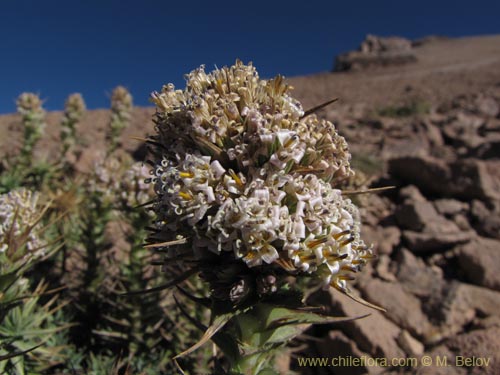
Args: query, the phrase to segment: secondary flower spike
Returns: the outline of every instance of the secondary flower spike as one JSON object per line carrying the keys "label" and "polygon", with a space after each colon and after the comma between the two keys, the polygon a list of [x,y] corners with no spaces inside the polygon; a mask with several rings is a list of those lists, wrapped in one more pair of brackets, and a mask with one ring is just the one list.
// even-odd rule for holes
{"label": "secondary flower spike", "polygon": [[[277,270],[297,276],[317,276],[325,287],[332,286],[347,293],[347,282],[372,256],[371,250],[360,238],[359,210],[339,189],[353,175],[347,143],[337,132],[332,123],[305,112],[299,102],[290,95],[290,88],[281,76],[268,80],[261,80],[254,66],[237,61],[234,65],[206,73],[203,66],[187,74],[185,90],[176,90],[171,83],[151,95],[156,107],[155,121],[157,134],[149,140],[154,150],[152,176],[157,198],[153,206],[157,217],[154,232],[149,239],[152,247],[172,246],[167,250],[171,258],[196,261],[217,257],[241,264],[244,268],[270,274]],[[225,294],[229,300],[235,292],[234,288]],[[276,288],[259,288],[270,292]]]}

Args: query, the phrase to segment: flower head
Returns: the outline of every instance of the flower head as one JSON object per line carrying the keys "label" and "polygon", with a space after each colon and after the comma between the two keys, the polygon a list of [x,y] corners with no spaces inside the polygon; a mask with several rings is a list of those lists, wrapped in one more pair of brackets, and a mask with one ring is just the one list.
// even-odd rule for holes
{"label": "flower head", "polygon": [[18,112],[22,117],[22,121],[24,129],[24,143],[21,152],[25,163],[30,164],[32,160],[32,155],[34,146],[42,136],[45,126],[44,120],[45,116],[45,112],[42,106],[43,102],[39,97],[39,96],[33,93],[22,93],[18,98],[16,102]]}
{"label": "flower head", "polygon": [[14,264],[18,259],[26,263],[30,260],[44,255],[45,242],[39,236],[39,230],[41,225],[39,223],[41,213],[37,203],[38,201],[38,194],[22,188],[5,194],[0,195],[0,254],[5,254],[8,260]]}
{"label": "flower head", "polygon": [[203,66],[188,74],[186,88],[178,91],[172,84],[164,86],[161,92],[154,92],[151,97],[157,108],[155,123],[157,134],[151,141],[156,146],[151,174],[157,198],[154,208],[157,216],[156,233],[151,236],[151,241],[178,243],[178,238],[186,238],[185,243],[173,249],[173,253],[191,254],[197,260],[212,256],[241,263],[250,269],[280,269],[298,275],[317,275],[324,285],[346,290],[346,281],[370,258],[371,250],[361,241],[358,210],[339,188],[345,180],[353,175],[347,143],[330,122],[305,113],[300,103],[289,94],[290,88],[280,76],[270,80],[261,80],[254,67],[237,61],[235,65],[206,73]]}

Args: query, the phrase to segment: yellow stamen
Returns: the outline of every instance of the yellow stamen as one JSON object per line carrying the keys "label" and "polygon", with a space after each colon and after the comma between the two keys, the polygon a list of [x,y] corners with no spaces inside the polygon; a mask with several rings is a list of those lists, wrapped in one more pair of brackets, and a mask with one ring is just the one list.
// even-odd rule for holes
{"label": "yellow stamen", "polygon": [[343,255],[335,254],[327,254],[325,257],[330,261],[334,261],[346,259],[348,256],[348,254],[341,254]]}
{"label": "yellow stamen", "polygon": [[231,169],[230,168],[229,173],[239,187],[243,187],[244,185],[241,180],[239,176]]}
{"label": "yellow stamen", "polygon": [[185,192],[180,191],[182,192],[179,192],[179,196],[184,199],[187,200],[192,200],[193,198],[194,197],[190,194]]}
{"label": "yellow stamen", "polygon": [[331,236],[335,239],[333,240],[337,240],[341,238],[341,237],[346,235],[350,233],[350,231],[349,230],[345,230],[343,231],[338,233]]}
{"label": "yellow stamen", "polygon": [[194,177],[194,174],[190,172],[179,172],[179,176],[182,178],[190,178]]}
{"label": "yellow stamen", "polygon": [[341,267],[341,271],[342,270],[355,273],[357,272],[357,269],[353,267],[346,265],[345,265]]}
{"label": "yellow stamen", "polygon": [[354,281],[355,279],[356,278],[350,275],[341,275],[337,277],[339,278],[337,279],[349,281]]}
{"label": "yellow stamen", "polygon": [[327,242],[328,240],[328,238],[326,237],[318,239],[312,241],[307,244],[308,247],[312,249],[319,245]]}
{"label": "yellow stamen", "polygon": [[359,264],[363,265],[366,264],[366,261],[364,260],[353,260],[351,263],[355,265],[361,265]]}
{"label": "yellow stamen", "polygon": [[341,242],[340,245],[342,247],[347,245],[353,242],[354,240],[355,239],[351,237],[349,238],[348,239]]}
{"label": "yellow stamen", "polygon": [[305,263],[307,261],[312,261],[316,259],[315,255],[313,254],[308,254],[310,255],[299,256],[301,260],[302,263]]}
{"label": "yellow stamen", "polygon": [[285,141],[284,148],[287,148],[294,144],[298,139],[298,137],[299,136],[296,135],[292,136],[286,143]]}

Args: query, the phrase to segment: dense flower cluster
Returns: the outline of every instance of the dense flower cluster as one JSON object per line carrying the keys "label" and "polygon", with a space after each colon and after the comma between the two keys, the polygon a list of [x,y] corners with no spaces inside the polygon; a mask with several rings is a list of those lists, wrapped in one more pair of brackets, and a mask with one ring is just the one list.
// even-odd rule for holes
{"label": "dense flower cluster", "polygon": [[280,76],[268,81],[260,79],[254,67],[237,61],[234,66],[206,73],[203,66],[187,75],[186,90],[177,90],[170,84],[163,87],[161,93],[152,93],[152,99],[157,107],[154,143],[157,147],[152,174],[157,200],[155,207],[158,232],[156,239],[175,241],[181,237],[186,239],[185,249],[201,256],[207,251],[217,254],[231,252],[236,259],[242,259],[248,267],[277,265],[292,272],[319,275],[325,286],[330,285],[343,290],[354,272],[370,258],[371,250],[360,240],[358,210],[337,188],[353,174],[349,164],[350,156],[346,142],[336,131],[334,125],[313,115],[306,115],[300,103],[288,94],[290,89]]}
{"label": "dense flower cluster", "polygon": [[19,259],[26,261],[30,258],[35,258],[44,255],[44,247],[45,243],[40,239],[39,234],[40,224],[38,223],[40,216],[40,211],[37,205],[39,195],[23,188],[4,194],[0,195],[0,253],[6,253],[8,259],[14,260]]}
{"label": "dense flower cluster", "polygon": [[39,96],[33,93],[22,93],[17,99],[16,104],[18,113],[21,114],[24,128],[24,142],[22,152],[23,155],[28,158],[28,162],[30,161],[33,148],[36,143],[42,136],[45,126],[44,120],[45,116],[45,112],[42,106],[43,103]]}
{"label": "dense flower cluster", "polygon": [[106,157],[102,154],[94,164],[93,172],[88,181],[88,188],[90,192],[99,195],[102,203],[109,204],[113,204],[117,201],[116,197],[119,197],[118,202],[128,208],[132,208],[145,203],[152,199],[152,194],[150,185],[144,182],[149,176],[149,169],[140,162],[134,162],[125,154],[120,154]]}
{"label": "dense flower cluster", "polygon": [[63,144],[63,154],[72,147],[74,146],[76,139],[76,124],[80,121],[84,114],[86,109],[86,106],[82,96],[78,92],[70,95],[67,99],[65,103],[65,107],[64,114],[61,125],[61,140]]}

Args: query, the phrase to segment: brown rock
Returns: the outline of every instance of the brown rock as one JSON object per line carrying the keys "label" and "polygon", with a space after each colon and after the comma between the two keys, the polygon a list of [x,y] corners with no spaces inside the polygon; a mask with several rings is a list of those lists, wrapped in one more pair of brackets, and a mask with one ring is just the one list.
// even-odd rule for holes
{"label": "brown rock", "polygon": [[408,200],[414,202],[426,202],[427,200],[416,186],[412,185],[410,185],[400,189],[399,194],[402,200],[404,201]]}
{"label": "brown rock", "polygon": [[467,200],[477,198],[484,200],[491,201],[500,200],[500,176],[498,171],[500,170],[500,161],[496,160],[491,160],[485,161],[474,159],[464,159],[456,162],[451,165],[453,179],[448,186],[453,195]]}
{"label": "brown rock", "polygon": [[450,217],[463,212],[467,211],[469,207],[467,203],[463,202],[453,199],[448,199],[440,199],[433,201],[434,206],[440,214]]}
{"label": "brown rock", "polygon": [[441,132],[437,126],[432,123],[429,119],[424,119],[421,123],[421,125],[425,133],[426,138],[430,141],[430,145],[433,147],[440,147],[444,145],[444,140]]}
{"label": "brown rock", "polygon": [[[371,356],[361,351],[353,340],[349,339],[346,335],[339,331],[334,330],[329,332],[328,337],[317,345],[317,348],[321,356],[341,360],[347,360],[351,358],[371,358]],[[334,371],[335,375],[340,375],[344,374],[348,375],[353,374],[378,374],[382,372],[382,368],[374,366],[352,366],[347,363],[345,366],[335,366]]]}
{"label": "brown rock", "polygon": [[392,253],[393,249],[400,243],[401,233],[398,227],[392,226],[375,228],[367,226],[364,226],[362,230],[362,235],[366,243],[373,244],[375,248],[376,253],[380,254],[384,254],[388,255]]}
{"label": "brown rock", "polygon": [[397,358],[404,357],[404,353],[399,347],[396,341],[400,331],[400,328],[388,319],[380,312],[359,304],[348,297],[332,288],[330,292],[333,311],[349,317],[353,317],[371,314],[367,317],[343,324],[342,329],[347,335],[355,341],[359,349],[369,354],[374,357]]}
{"label": "brown rock", "polygon": [[470,155],[480,159],[500,158],[500,134],[488,134],[483,139],[482,143],[470,151]]}
{"label": "brown rock", "polygon": [[459,335],[446,342],[446,346],[455,353],[455,364],[459,367],[468,367],[468,374],[486,374],[497,375],[500,368],[500,327],[492,327],[487,330],[477,330]]}
{"label": "brown rock", "polygon": [[474,328],[483,329],[487,329],[493,327],[500,327],[500,315],[493,315],[495,316],[490,316],[483,319],[478,319],[478,320],[474,322]]}
{"label": "brown rock", "polygon": [[383,254],[378,257],[376,264],[375,269],[377,276],[383,280],[388,281],[395,281],[397,280],[393,272],[391,272],[391,260],[389,256]]}
{"label": "brown rock", "polygon": [[474,241],[462,246],[459,250],[459,264],[469,280],[475,284],[487,287],[495,290],[500,291],[500,241],[496,240],[478,237]]}
{"label": "brown rock", "polygon": [[465,214],[457,214],[453,216],[452,221],[457,225],[460,230],[465,231],[470,231],[473,229],[470,224],[468,219]]}
{"label": "brown rock", "polygon": [[398,338],[398,342],[401,348],[411,357],[418,357],[424,353],[424,345],[416,339],[407,331],[403,330],[400,334]]}
{"label": "brown rock", "polygon": [[390,159],[388,163],[390,174],[408,183],[416,185],[421,191],[435,194],[439,194],[445,197],[455,197],[470,200],[476,198],[489,201],[500,200],[500,178],[498,170],[500,170],[500,161],[494,160],[461,159],[449,164],[443,160],[428,156],[402,156]]}
{"label": "brown rock", "polygon": [[452,351],[451,351],[444,345],[440,345],[428,352],[424,354],[432,359],[432,364],[424,366],[420,361],[419,367],[415,370],[415,375],[463,375],[467,374],[467,369],[464,367],[455,367],[455,357]]}
{"label": "brown rock", "polygon": [[440,217],[431,202],[414,202],[408,201],[398,207],[395,213],[396,220],[401,227],[405,229],[409,229],[415,231],[422,231],[428,224],[440,221]]}
{"label": "brown rock", "polygon": [[476,315],[484,317],[498,315],[500,308],[500,293],[486,288],[475,286],[469,284],[453,281],[445,288],[443,288],[443,294],[440,299],[441,309],[441,316],[443,320],[443,335],[448,336],[461,331],[465,325],[473,321]]}
{"label": "brown rock", "polygon": [[495,99],[491,97],[480,96],[476,99],[475,103],[477,110],[479,114],[491,117],[496,117],[500,112],[500,107],[498,103]]}
{"label": "brown rock", "polygon": [[360,287],[363,292],[364,297],[369,301],[383,307],[388,311],[384,314],[399,326],[409,331],[413,334],[420,337],[425,335],[430,329],[430,325],[428,319],[422,312],[420,300],[411,294],[405,291],[400,283],[387,282],[376,279],[373,279],[368,282],[361,284]]}
{"label": "brown rock", "polygon": [[451,141],[455,147],[464,146],[468,148],[474,148],[483,143],[483,138],[478,134],[479,128],[484,124],[484,119],[480,117],[459,112],[452,120],[443,126],[443,133],[448,141]]}
{"label": "brown rock", "polygon": [[452,222],[448,221],[447,226],[437,227],[430,227],[425,232],[403,231],[402,237],[407,247],[416,253],[423,253],[437,251],[441,251],[459,244],[466,243],[476,236],[474,231],[462,231]]}
{"label": "brown rock", "polygon": [[488,208],[484,203],[478,200],[473,200],[471,207],[472,225],[477,232],[481,235],[488,237],[496,238],[500,238],[500,204],[494,204],[492,208]]}
{"label": "brown rock", "polygon": [[398,266],[397,277],[404,289],[420,297],[429,297],[430,295],[439,293],[444,282],[441,274],[440,273],[441,269],[427,265],[421,258],[417,257],[407,249],[401,249],[397,255]]}
{"label": "brown rock", "polygon": [[369,34],[364,41],[360,44],[360,52],[368,54],[372,53],[376,53],[388,51],[410,51],[412,48],[412,42],[407,39],[399,37],[380,37],[373,35]]}
{"label": "brown rock", "polygon": [[438,214],[432,203],[426,200],[413,187],[411,190],[403,192],[402,196],[407,196],[403,204],[398,207],[395,213],[396,220],[400,226],[409,230],[403,231],[403,238],[409,248],[413,251],[418,252],[435,251],[444,249],[453,245],[466,242],[475,235],[473,231],[464,231],[453,222]]}
{"label": "brown rock", "polygon": [[358,51],[351,51],[337,56],[334,69],[336,71],[347,71],[364,69],[371,66],[378,66],[399,65],[417,61],[416,57],[411,50],[412,45],[410,41],[406,39],[397,37],[380,37],[368,35],[361,45]]}
{"label": "brown rock", "polygon": [[445,160],[438,159],[428,156],[400,156],[390,159],[388,162],[389,173],[393,176],[397,177],[410,184],[416,185],[421,190],[442,193],[443,187],[447,185],[451,177],[451,171]]}

